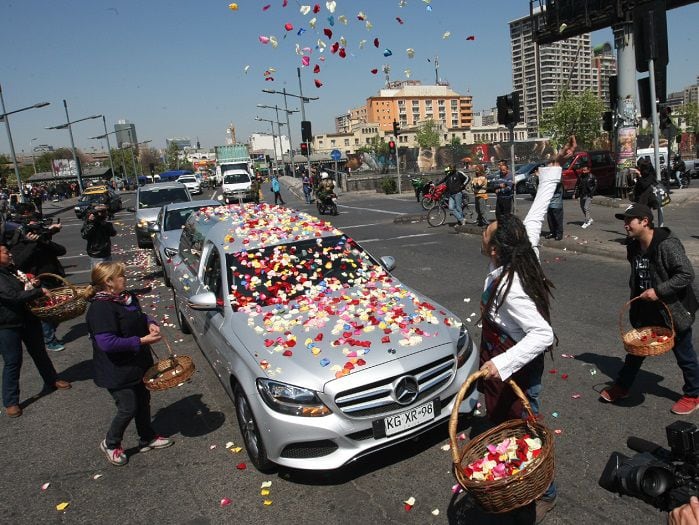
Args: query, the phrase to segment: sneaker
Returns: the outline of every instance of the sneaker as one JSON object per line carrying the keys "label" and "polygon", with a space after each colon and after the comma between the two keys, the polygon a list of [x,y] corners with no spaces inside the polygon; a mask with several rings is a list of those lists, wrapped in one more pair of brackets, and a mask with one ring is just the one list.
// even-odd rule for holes
{"label": "sneaker", "polygon": [[146,452],[155,449],[161,449],[166,448],[174,444],[174,441],[164,437],[160,436],[156,436],[156,438],[149,443],[140,445],[140,452]]}
{"label": "sneaker", "polygon": [[592,222],[592,219],[589,219],[584,222],[581,227],[584,229],[588,228]]}
{"label": "sneaker", "polygon": [[65,346],[55,341],[50,343],[46,344],[46,349],[50,351],[57,352],[61,351],[65,349]]}
{"label": "sneaker", "polygon": [[680,398],[672,407],[671,412],[678,415],[687,415],[693,412],[699,408],[699,397],[691,397],[685,395]]}
{"label": "sneaker", "polygon": [[128,457],[125,453],[123,449],[120,447],[109,449],[106,443],[106,440],[103,440],[100,444],[100,449],[104,452],[107,457],[108,461],[114,465],[118,466],[122,466],[128,464]]}
{"label": "sneaker", "polygon": [[601,391],[600,395],[600,399],[606,402],[612,403],[629,397],[629,393],[628,389],[626,389],[616,384],[612,384],[611,386],[606,388]]}
{"label": "sneaker", "polygon": [[548,513],[555,507],[557,498],[555,497],[550,500],[544,499],[540,499],[535,501],[536,514],[535,521],[536,524],[542,523]]}

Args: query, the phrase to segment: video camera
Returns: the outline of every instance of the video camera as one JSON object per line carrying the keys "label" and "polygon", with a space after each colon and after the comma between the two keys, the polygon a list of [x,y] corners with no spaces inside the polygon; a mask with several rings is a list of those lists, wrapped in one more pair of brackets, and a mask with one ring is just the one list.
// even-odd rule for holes
{"label": "video camera", "polygon": [[108,216],[108,211],[107,207],[103,204],[92,204],[87,208],[85,213],[85,217],[88,218],[92,215],[94,216],[94,220],[98,221],[102,220],[106,220]]}
{"label": "video camera", "polygon": [[628,437],[627,446],[639,453],[631,457],[626,456],[618,452],[612,453],[598,482],[601,487],[609,491],[638,498],[663,511],[669,511],[688,502],[691,496],[699,494],[699,429],[695,424],[681,421],[666,426],[667,439],[670,451],[655,443],[636,437]]}

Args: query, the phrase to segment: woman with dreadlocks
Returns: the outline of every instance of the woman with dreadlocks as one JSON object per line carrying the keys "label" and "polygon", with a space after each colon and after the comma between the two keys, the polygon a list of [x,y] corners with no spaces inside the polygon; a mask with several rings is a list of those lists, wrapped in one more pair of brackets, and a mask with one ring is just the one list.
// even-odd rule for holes
{"label": "woman with dreadlocks", "polygon": [[[480,386],[484,394],[489,419],[496,424],[511,419],[527,417],[521,402],[504,382],[511,377],[525,393],[535,414],[539,413],[539,398],[542,388],[541,382],[544,365],[544,351],[554,343],[553,329],[550,324],[550,304],[552,284],[545,276],[538,259],[537,247],[543,221],[550,200],[561,177],[561,161],[576,150],[576,138],[572,137],[551,165],[540,169],[540,185],[532,206],[524,221],[512,214],[503,216],[488,226],[482,233],[482,253],[490,258],[490,272],[487,276],[481,302],[482,320],[482,333],[480,349],[481,370],[488,372]],[[556,490],[553,483],[542,498],[536,502],[537,524],[555,504]]]}

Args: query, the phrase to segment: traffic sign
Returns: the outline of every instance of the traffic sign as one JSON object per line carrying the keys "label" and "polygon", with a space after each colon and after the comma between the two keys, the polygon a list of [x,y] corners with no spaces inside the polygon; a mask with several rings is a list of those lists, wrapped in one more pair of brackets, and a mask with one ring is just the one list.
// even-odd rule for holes
{"label": "traffic sign", "polygon": [[341,153],[338,149],[333,149],[330,154],[331,159],[334,161],[340,161],[341,159],[342,154]]}

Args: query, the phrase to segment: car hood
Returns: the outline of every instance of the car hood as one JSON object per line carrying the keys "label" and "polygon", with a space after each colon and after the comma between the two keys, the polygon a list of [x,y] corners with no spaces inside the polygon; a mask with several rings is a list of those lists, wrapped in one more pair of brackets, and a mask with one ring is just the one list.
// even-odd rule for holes
{"label": "car hood", "polygon": [[159,207],[155,207],[153,208],[144,208],[137,210],[136,215],[136,223],[143,221],[153,222],[156,220],[161,208]]}
{"label": "car hood", "polygon": [[335,292],[301,305],[292,300],[289,304],[266,307],[250,312],[236,312],[231,317],[230,328],[242,341],[266,377],[290,384],[319,391],[329,382],[347,375],[360,373],[381,365],[445,344],[454,345],[458,339],[461,321],[450,312],[427,298],[394,281],[390,289],[366,289],[352,288]]}

